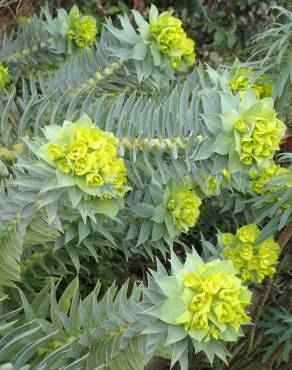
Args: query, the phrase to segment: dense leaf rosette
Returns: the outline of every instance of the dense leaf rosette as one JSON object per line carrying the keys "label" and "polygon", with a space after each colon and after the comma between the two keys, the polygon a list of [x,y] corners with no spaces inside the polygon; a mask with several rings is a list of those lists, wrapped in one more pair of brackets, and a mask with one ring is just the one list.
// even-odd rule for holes
{"label": "dense leaf rosette", "polygon": [[[168,279],[173,282],[169,286],[175,293],[168,292],[168,298],[162,306],[159,318],[163,321],[175,325],[183,325],[186,332],[194,339],[198,341],[223,340],[233,338],[235,341],[241,325],[248,322],[249,318],[245,312],[246,306],[250,304],[251,293],[242,285],[240,279],[235,276],[237,272],[230,262],[216,260],[205,264],[198,256],[191,254],[187,258],[186,262],[183,268],[175,273],[175,279]],[[167,284],[167,279],[165,279],[164,284]]]}
{"label": "dense leaf rosette", "polygon": [[172,12],[164,12],[159,15],[158,10],[153,4],[150,9],[148,22],[135,10],[132,11],[137,26],[137,30],[133,27],[130,19],[126,16],[120,18],[122,29],[113,26],[112,22],[108,21],[106,25],[107,29],[120,41],[119,47],[113,48],[114,55],[125,60],[133,60],[139,80],[146,78],[162,70],[166,73],[168,77],[173,77],[173,70],[184,71],[195,62],[196,55],[195,52],[195,41],[188,37],[182,26],[181,20],[172,16]]}
{"label": "dense leaf rosette", "polygon": [[118,157],[118,141],[112,133],[103,131],[96,127],[88,116],[84,116],[74,123],[65,121],[62,127],[55,125],[47,126],[44,131],[48,143],[41,146],[39,153],[42,159],[56,168],[57,176],[62,178],[71,185],[76,185],[86,193],[100,198],[107,199],[114,197],[123,197],[125,193],[129,188],[125,186],[126,178],[126,167],[123,159]]}
{"label": "dense leaf rosette", "polygon": [[8,68],[1,65],[0,66],[0,89],[4,87],[5,85],[9,83],[9,81],[10,81]]}
{"label": "dense leaf rosette", "polygon": [[239,94],[235,96],[225,93],[221,94],[222,111],[221,118],[223,130],[217,137],[212,149],[217,153],[222,154],[229,154],[229,170],[233,172],[240,170],[243,166],[257,164],[267,167],[274,155],[275,151],[279,149],[279,144],[285,133],[285,126],[283,122],[277,118],[277,115],[273,107],[274,105],[272,98],[266,98],[258,100],[253,90],[249,88],[241,98]]}
{"label": "dense leaf rosette", "polygon": [[[138,238],[137,245],[150,243],[161,246],[165,243],[169,246],[172,246],[174,241],[181,233],[186,232],[195,225],[200,214],[201,194],[198,197],[198,191],[193,188],[191,178],[185,178],[183,184],[178,184],[168,178],[166,186],[160,186],[157,184],[151,184],[147,185],[147,193],[144,195],[132,192],[127,199],[129,207],[135,218],[131,220],[130,226],[125,239],[134,239],[135,235]],[[205,195],[201,192],[203,197]]]}
{"label": "dense leaf rosette", "polygon": [[[236,276],[237,272],[231,261],[222,261],[218,259],[205,263],[195,251],[188,253],[183,265],[173,253],[170,261],[171,267],[171,276],[159,264],[157,273],[153,271],[152,275],[160,295],[155,294],[157,298],[161,296],[159,303],[155,308],[149,309],[149,314],[166,324],[168,329],[167,343],[174,346],[174,354],[182,347],[184,342],[187,347],[186,341],[191,341],[195,348],[196,352],[204,351],[211,362],[215,354],[225,361],[228,352],[224,346],[224,341],[236,341],[242,334],[241,326],[248,323],[250,319],[246,310],[251,301],[251,292],[243,286],[241,280]],[[151,279],[149,293],[146,289],[146,296],[152,299],[153,293],[156,289]],[[149,332],[157,330],[158,325],[156,321]],[[177,354],[177,359],[183,354]]]}
{"label": "dense leaf rosette", "polygon": [[43,26],[49,33],[52,37],[50,40],[50,48],[54,50],[54,53],[61,54],[66,53],[71,54],[74,49],[80,50],[88,46],[92,46],[96,40],[97,30],[97,23],[95,17],[84,15],[79,11],[78,7],[74,5],[69,13],[64,9],[59,9],[58,12],[57,17],[53,19],[49,13],[45,12],[48,22],[44,22]]}
{"label": "dense leaf rosette", "polygon": [[280,247],[275,241],[273,235],[262,242],[257,243],[257,240],[260,234],[259,228],[254,224],[246,225],[238,229],[235,235],[228,233],[223,233],[220,238],[223,249],[223,254],[224,258],[230,259],[236,268],[240,271],[241,279],[245,281],[260,283],[267,276],[272,276],[275,272],[275,265],[278,259],[280,251]]}

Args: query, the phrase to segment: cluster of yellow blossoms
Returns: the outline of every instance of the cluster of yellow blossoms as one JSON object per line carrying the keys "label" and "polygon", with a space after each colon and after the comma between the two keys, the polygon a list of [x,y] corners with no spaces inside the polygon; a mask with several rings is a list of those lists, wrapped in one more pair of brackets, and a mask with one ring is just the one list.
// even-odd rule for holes
{"label": "cluster of yellow blossoms", "polygon": [[174,218],[176,227],[185,232],[189,230],[189,228],[194,226],[200,214],[200,210],[201,200],[194,191],[190,190],[186,187],[176,187],[171,190],[167,205],[168,208],[171,212]]}
{"label": "cluster of yellow blossoms", "polygon": [[285,130],[285,126],[282,121],[276,118],[276,112],[271,116],[266,116],[264,111],[259,114],[251,114],[245,117],[241,116],[234,124],[236,130],[240,136],[240,140],[241,152],[240,161],[246,165],[250,165],[254,163],[260,163],[263,159],[272,157],[274,151],[279,149],[280,141],[284,134]]}
{"label": "cluster of yellow blossoms", "polygon": [[202,339],[207,342],[212,339],[217,340],[224,339],[224,333],[226,329],[231,330],[236,333],[240,330],[240,326],[250,320],[245,311],[246,306],[250,304],[250,294],[247,289],[241,285],[240,279],[236,277],[234,273],[221,272],[225,269],[217,268],[225,262],[210,262],[201,265],[196,272],[190,272],[184,275],[183,279],[184,291],[184,295],[188,300],[188,305],[187,310],[176,319],[176,324],[184,324],[185,330],[191,333],[198,333],[194,335],[197,340],[202,334]]}
{"label": "cluster of yellow blossoms", "polygon": [[75,43],[76,46],[80,48],[84,48],[85,46],[94,44],[97,32],[97,26],[95,17],[80,14],[79,9],[74,5],[69,14],[70,22],[69,30],[67,34],[67,38]]}
{"label": "cluster of yellow blossoms", "polygon": [[[124,160],[118,157],[118,141],[112,133],[103,131],[96,127],[89,118],[85,116],[86,117],[80,119],[81,124],[77,125],[69,122],[62,128],[58,127],[59,131],[55,134],[56,140],[43,146],[52,164],[60,171],[65,174],[75,175],[78,178],[84,180],[85,185],[91,188],[103,187],[101,194],[109,196],[111,189],[115,189],[115,193],[122,192],[123,186],[126,180],[126,170]],[[88,119],[92,123],[82,127],[82,119],[88,124]]]}
{"label": "cluster of yellow blossoms", "polygon": [[188,66],[192,65],[195,61],[196,56],[194,51],[195,45],[195,41],[188,37],[186,33],[182,27],[182,23],[180,19],[173,17],[170,12],[162,12],[155,23],[150,22],[150,32],[155,39],[162,53],[166,55],[170,58],[171,62],[172,68],[175,69],[182,65],[183,66]]}
{"label": "cluster of yellow blossoms", "polygon": [[277,262],[279,256],[280,248],[272,236],[260,243],[256,244],[256,241],[260,234],[260,231],[255,224],[250,224],[242,227],[237,230],[236,235],[229,233],[225,233],[221,235],[221,241],[223,248],[223,253],[224,257],[231,260],[236,268],[240,271],[241,278],[243,281],[247,281],[259,283],[267,276],[272,276],[275,272],[274,266]]}
{"label": "cluster of yellow blossoms", "polygon": [[[279,184],[269,186],[269,182],[276,180],[281,180],[281,179],[285,180],[289,172],[287,168],[281,166],[274,163],[272,163],[268,168],[252,169],[249,172],[249,176],[251,180],[250,185],[251,190],[256,193],[262,195],[271,195],[275,192],[279,190],[292,187],[292,173],[290,176],[291,181],[279,182]],[[272,197],[266,202],[273,203],[279,199]]]}
{"label": "cluster of yellow blossoms", "polygon": [[234,75],[229,81],[229,85],[234,93],[247,91],[246,90],[251,87],[259,99],[272,96],[273,85],[269,83],[265,83],[264,77],[259,80],[263,83],[256,83],[252,81],[252,75],[255,73],[251,70],[246,68],[239,68]]}
{"label": "cluster of yellow blossoms", "polygon": [[8,68],[1,65],[0,66],[0,89],[2,88],[10,81]]}

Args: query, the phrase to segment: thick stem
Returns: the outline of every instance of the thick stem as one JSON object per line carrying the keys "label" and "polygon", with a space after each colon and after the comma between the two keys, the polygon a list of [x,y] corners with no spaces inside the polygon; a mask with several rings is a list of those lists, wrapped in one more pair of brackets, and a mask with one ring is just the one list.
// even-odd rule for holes
{"label": "thick stem", "polygon": [[127,64],[127,60],[120,59],[119,61],[113,63],[100,72],[96,70],[95,77],[96,78],[92,78],[83,83],[77,87],[72,88],[72,90],[71,94],[77,94],[80,90],[85,89],[90,89],[96,86],[100,83],[109,78],[117,71],[123,67],[126,62]]}
{"label": "thick stem", "polygon": [[14,61],[14,62],[18,60],[19,59],[24,58],[30,55],[31,54],[35,53],[40,50],[49,47],[53,40],[53,38],[49,38],[46,42],[41,42],[38,44],[29,48],[24,49],[20,51],[10,55],[5,59],[4,60],[5,63],[9,63]]}

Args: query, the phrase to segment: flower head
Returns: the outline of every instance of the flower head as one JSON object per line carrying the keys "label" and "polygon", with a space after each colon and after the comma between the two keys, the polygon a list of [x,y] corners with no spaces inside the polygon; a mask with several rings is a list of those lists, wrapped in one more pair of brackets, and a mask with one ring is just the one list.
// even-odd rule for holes
{"label": "flower head", "polygon": [[246,307],[250,304],[251,294],[236,275],[237,272],[230,261],[224,261],[216,260],[205,264],[194,251],[192,254],[187,254],[186,264],[178,266],[176,261],[174,276],[160,277],[156,280],[162,291],[166,296],[159,315],[159,319],[169,324],[176,325],[182,325],[187,334],[194,340],[203,343],[211,341],[223,341],[228,331],[235,341],[239,333],[241,325],[248,322],[249,318],[246,312]]}
{"label": "flower head", "polygon": [[[269,238],[260,243],[256,243],[257,240],[261,232],[255,224],[249,224],[251,225],[246,225],[238,229],[235,235],[229,233],[221,234],[221,244],[223,248],[223,254],[224,258],[231,260],[236,268],[240,271],[241,279],[244,281],[256,282],[260,283],[266,276],[271,276],[274,274],[275,270],[274,266],[277,262],[280,250],[279,245],[275,242],[273,237],[269,237]],[[232,239],[232,243],[228,241]]]}
{"label": "flower head", "polygon": [[229,155],[233,160],[235,164],[230,163],[229,169],[235,166],[236,170],[239,170],[240,163],[249,166],[255,164],[262,166],[267,166],[270,160],[273,158],[275,151],[279,150],[280,142],[284,135],[286,128],[284,123],[278,119],[274,107],[274,101],[270,98],[266,98],[258,100],[253,90],[249,89],[242,97],[225,94],[221,96],[222,104],[222,111],[221,118],[223,127],[223,131],[218,142],[213,147],[216,153],[218,145],[218,153],[222,153],[222,145],[220,146],[221,140],[226,140],[230,145],[224,153]]}
{"label": "flower head", "polygon": [[69,30],[67,34],[67,38],[73,41],[77,47],[82,48],[88,45],[94,45],[95,39],[97,32],[97,28],[96,19],[91,16],[82,15],[76,6],[73,6],[69,14],[70,22]]}
{"label": "flower head", "polygon": [[269,80],[265,77],[261,77],[255,80],[255,73],[251,69],[245,68],[237,68],[233,73],[233,75],[229,81],[229,85],[231,89],[235,94],[239,92],[244,93],[248,88],[252,88],[256,95],[259,100],[263,98],[272,96],[273,85],[267,81]]}
{"label": "flower head", "polygon": [[179,229],[183,231],[187,231],[190,227],[194,226],[200,213],[201,200],[194,191],[190,190],[186,187],[175,187],[171,189],[167,205],[168,209],[170,210],[174,219],[176,225]]}
{"label": "flower head", "polygon": [[259,99],[272,96],[273,89],[273,85],[270,83],[254,83],[252,86],[253,89],[256,95]]}
{"label": "flower head", "polygon": [[247,225],[243,226],[237,230],[236,235],[239,239],[242,242],[247,243],[251,243],[255,242],[258,237],[260,233],[260,232],[256,225],[254,224],[249,224],[251,225]]}
{"label": "flower head", "polygon": [[234,125],[237,131],[240,131],[238,132],[243,133],[247,131],[248,127],[248,126],[244,121],[242,117],[240,117],[236,122],[235,120]]}
{"label": "flower head", "polygon": [[40,148],[40,153],[43,159],[52,165],[63,174],[68,174],[75,178],[77,184],[81,189],[90,194],[104,198],[104,196],[123,196],[128,187],[125,187],[126,177],[126,167],[123,159],[118,157],[118,141],[111,133],[103,131],[95,126],[89,117],[85,116],[75,123],[65,121],[63,128],[58,126],[51,126],[46,129],[45,134],[49,142]]}
{"label": "flower head", "polygon": [[50,159],[55,160],[61,159],[61,158],[65,157],[65,148],[63,145],[53,144],[55,143],[50,143],[48,146],[48,154],[50,158]]}
{"label": "flower head", "polygon": [[236,238],[233,234],[229,233],[225,233],[221,235],[221,240],[224,246],[227,247],[232,246],[236,240]]}
{"label": "flower head", "polygon": [[85,143],[81,140],[74,140],[70,146],[68,154],[68,158],[74,161],[75,161],[85,156],[85,155],[87,151],[87,147]]}
{"label": "flower head", "polygon": [[[278,200],[278,197],[274,195],[276,193],[280,191],[284,191],[292,186],[292,175],[287,168],[283,167],[272,162],[267,168],[260,168],[257,170],[253,168],[249,171],[249,176],[252,181],[250,183],[250,189],[252,193],[254,193],[266,196],[267,198],[266,203],[272,203]],[[288,206],[287,202],[281,207],[285,208]]]}
{"label": "flower head", "polygon": [[104,181],[102,176],[97,172],[91,172],[93,173],[88,173],[86,177],[87,184],[94,187],[96,186],[100,186],[104,184]]}
{"label": "flower head", "polygon": [[243,74],[241,75],[240,76],[240,72],[243,72],[243,68],[241,68],[239,73],[235,74],[229,81],[229,85],[233,92],[235,92],[244,91],[248,89],[250,83],[249,82],[249,78]]}
{"label": "flower head", "polygon": [[166,55],[170,58],[172,68],[176,69],[181,66],[188,66],[194,63],[196,57],[194,49],[195,49],[195,43],[192,39],[187,37],[187,35],[182,27],[182,23],[180,19],[173,17],[170,12],[165,12],[160,14],[158,18],[155,22],[150,22],[150,28],[149,30],[151,35],[155,40],[161,52]]}
{"label": "flower head", "polygon": [[56,165],[58,169],[62,172],[67,174],[71,173],[71,168],[69,163],[67,159],[66,158],[62,158],[64,159],[59,160]]}
{"label": "flower head", "polygon": [[93,168],[94,160],[94,156],[87,154],[82,157],[76,160],[74,164],[74,172],[77,176],[81,176],[86,174]]}

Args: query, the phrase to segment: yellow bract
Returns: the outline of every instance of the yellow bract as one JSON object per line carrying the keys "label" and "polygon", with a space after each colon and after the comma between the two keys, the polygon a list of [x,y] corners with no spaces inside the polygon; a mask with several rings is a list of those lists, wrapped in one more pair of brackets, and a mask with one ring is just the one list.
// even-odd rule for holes
{"label": "yellow bract", "polygon": [[59,160],[57,163],[57,168],[62,172],[68,174],[71,172],[71,169],[67,159],[66,158]]}
{"label": "yellow bract", "polygon": [[101,175],[97,173],[89,173],[86,178],[87,182],[90,186],[100,186],[104,184],[104,181]]}
{"label": "yellow bract", "polygon": [[249,85],[249,80],[248,78],[243,76],[240,76],[234,79],[229,80],[229,85],[233,92],[243,91],[248,89]]}
{"label": "yellow bract", "polygon": [[260,231],[259,230],[255,224],[249,224],[251,225],[246,225],[237,230],[236,235],[239,239],[242,242],[247,243],[251,243],[255,242],[259,235],[260,235]]}
{"label": "yellow bract", "polygon": [[196,57],[194,49],[195,49],[195,43],[192,39],[187,37],[187,35],[182,27],[182,23],[180,19],[174,17],[168,12],[163,12],[158,18],[157,22],[153,23],[150,23],[150,32],[156,40],[162,53],[170,57],[171,65],[173,69],[175,69],[182,65],[188,66],[194,63]]}
{"label": "yellow bract", "polygon": [[69,149],[68,158],[70,158],[72,160],[76,160],[81,158],[84,157],[87,151],[87,147],[84,141],[80,140],[76,140],[74,141],[73,141]]}
{"label": "yellow bract", "polygon": [[236,121],[235,121],[234,125],[238,132],[239,131],[241,133],[247,132],[246,131],[248,127],[248,126],[244,121],[242,117],[241,117]]}
{"label": "yellow bract", "polygon": [[50,159],[55,160],[61,159],[61,158],[65,157],[65,147],[61,145],[50,143],[48,147],[48,154],[50,158]]}
{"label": "yellow bract", "polygon": [[274,266],[277,262],[280,250],[279,245],[274,240],[272,236],[260,243],[255,244],[260,234],[260,231],[254,223],[249,225],[246,225],[238,229],[235,235],[228,233],[221,234],[221,241],[223,248],[223,253],[224,257],[231,260],[236,268],[240,271],[241,279],[244,281],[258,282],[259,283],[267,276],[272,276],[275,272]]}
{"label": "yellow bract", "polygon": [[80,176],[87,174],[92,169],[95,162],[95,157],[91,155],[85,154],[83,157],[79,158],[75,161],[73,169],[75,174],[75,175]]}
{"label": "yellow bract", "polygon": [[228,183],[231,183],[232,180],[230,172],[225,168],[223,170],[223,175],[225,179]]}

